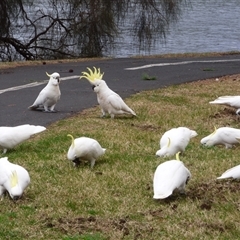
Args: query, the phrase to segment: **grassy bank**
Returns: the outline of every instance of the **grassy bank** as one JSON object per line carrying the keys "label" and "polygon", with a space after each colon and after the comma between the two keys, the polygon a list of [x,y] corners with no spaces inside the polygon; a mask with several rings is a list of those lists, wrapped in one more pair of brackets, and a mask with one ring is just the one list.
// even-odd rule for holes
{"label": "grassy bank", "polygon": [[[239,121],[233,109],[220,106],[213,106],[207,103],[221,95],[236,95],[239,87],[240,75],[219,78],[178,85],[137,94],[127,99],[126,103],[137,113],[138,117],[120,117],[115,119],[105,118],[100,118],[100,111],[99,107],[86,110],[71,118],[60,121],[48,127],[48,130],[25,142],[6,154],[12,162],[17,163],[28,169],[31,177],[31,184],[26,190],[23,198],[15,203],[6,196],[0,203],[0,239],[61,239],[65,240],[80,239],[89,240],[120,239],[238,239],[240,232],[239,214],[240,204],[239,196],[240,186],[238,181],[215,181],[217,177],[228,168],[240,164],[240,146],[230,149],[219,147],[205,148],[200,145],[200,140],[214,130],[214,126],[218,127],[225,126],[239,127]],[[192,177],[186,188],[186,196],[175,195],[165,200],[157,201],[153,199],[152,178],[157,165],[170,158],[164,159],[155,157],[155,153],[159,148],[159,140],[162,134],[172,127],[185,126],[197,131],[198,136],[192,139],[184,154],[179,157],[191,171]],[[86,136],[97,139],[103,147],[108,149],[105,154],[95,165],[92,171],[87,163],[76,169],[66,158],[66,153],[72,141],[66,135],[70,133],[75,137]]]}

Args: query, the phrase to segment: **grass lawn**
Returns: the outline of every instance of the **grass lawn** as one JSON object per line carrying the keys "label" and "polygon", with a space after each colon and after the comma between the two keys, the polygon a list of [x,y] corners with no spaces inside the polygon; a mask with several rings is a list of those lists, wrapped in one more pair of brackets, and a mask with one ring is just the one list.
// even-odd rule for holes
{"label": "grass lawn", "polygon": [[[208,148],[202,147],[199,140],[214,131],[214,127],[229,126],[239,128],[239,121],[234,109],[222,106],[210,105],[208,102],[222,95],[237,95],[240,83],[240,74],[217,79],[210,79],[186,84],[176,85],[151,91],[142,92],[124,100],[137,114],[137,117],[121,116],[114,119],[108,118],[100,118],[100,110],[99,106],[84,111],[71,118],[65,119],[48,126],[46,131],[25,142],[6,154],[11,162],[20,164],[30,172],[31,183],[20,200],[14,202],[7,195],[0,203],[0,239],[52,239],[73,240],[77,239],[90,240],[176,239],[237,239],[240,234],[240,223],[239,219],[240,209],[240,186],[239,181],[227,180],[216,180],[224,171],[240,163],[240,145],[228,150],[221,146]],[[197,131],[198,136],[192,139],[185,152],[180,157],[193,176],[186,187],[186,195],[174,195],[164,200],[153,200],[153,175],[156,168],[159,164],[171,158],[158,158],[154,155],[159,148],[159,140],[163,133],[171,128],[184,126]],[[107,149],[105,155],[98,160],[92,170],[89,163],[83,164],[78,168],[74,168],[72,163],[68,161],[66,155],[72,140],[66,134],[71,134],[75,137],[85,136],[97,139],[102,146]]]}

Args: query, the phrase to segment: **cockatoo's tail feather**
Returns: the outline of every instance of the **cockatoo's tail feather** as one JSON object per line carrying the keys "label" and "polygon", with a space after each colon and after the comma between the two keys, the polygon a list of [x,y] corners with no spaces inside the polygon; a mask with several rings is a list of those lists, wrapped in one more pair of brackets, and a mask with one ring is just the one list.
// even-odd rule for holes
{"label": "cockatoo's tail feather", "polygon": [[74,137],[70,134],[66,135],[72,139],[72,147],[74,147]]}
{"label": "cockatoo's tail feather", "polygon": [[18,179],[17,172],[15,171],[13,171],[11,176],[10,179],[11,177],[10,182],[11,188],[15,187],[18,183]]}
{"label": "cockatoo's tail feather", "polygon": [[94,70],[93,72],[90,68],[86,68],[90,71],[88,72],[90,73],[84,72],[81,73],[84,75],[80,76],[80,80],[81,78],[85,78],[92,84],[94,84],[95,80],[102,80],[102,78],[104,74],[105,73],[102,73],[100,72],[100,68],[96,69],[96,67],[92,67],[94,68]]}

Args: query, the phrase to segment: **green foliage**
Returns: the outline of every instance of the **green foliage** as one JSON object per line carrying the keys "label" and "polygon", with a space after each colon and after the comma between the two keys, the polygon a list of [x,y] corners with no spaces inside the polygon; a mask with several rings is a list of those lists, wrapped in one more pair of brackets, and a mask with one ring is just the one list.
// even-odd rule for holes
{"label": "green foliage", "polygon": [[[9,160],[27,168],[31,177],[31,184],[26,190],[24,196],[19,201],[13,202],[7,195],[0,203],[0,239],[95,239],[99,240],[112,239],[223,239],[236,239],[240,233],[239,218],[239,182],[229,180],[217,181],[216,178],[229,168],[239,164],[240,147],[236,146],[232,149],[226,149],[220,146],[206,148],[200,145],[201,138],[211,133],[215,127],[228,126],[239,127],[239,121],[235,114],[235,110],[222,106],[212,106],[208,102],[221,95],[235,95],[240,81],[238,76],[221,78],[217,82],[213,79],[185,84],[139,93],[125,100],[127,104],[137,113],[137,117],[121,116],[112,119],[99,117],[100,111],[99,107],[86,110],[74,117],[60,121],[48,127],[47,131],[7,152]],[[167,199],[160,201],[153,200],[152,178],[157,165],[171,158],[156,158],[155,153],[159,148],[159,140],[162,134],[172,127],[185,126],[197,131],[198,136],[192,139],[186,150],[180,157],[191,172],[192,176],[186,188],[186,195],[175,194]],[[89,163],[83,164],[76,169],[66,156],[71,141],[67,136],[70,132],[74,137],[87,136],[97,139],[102,146],[107,149],[105,155],[100,158],[92,170]]]}

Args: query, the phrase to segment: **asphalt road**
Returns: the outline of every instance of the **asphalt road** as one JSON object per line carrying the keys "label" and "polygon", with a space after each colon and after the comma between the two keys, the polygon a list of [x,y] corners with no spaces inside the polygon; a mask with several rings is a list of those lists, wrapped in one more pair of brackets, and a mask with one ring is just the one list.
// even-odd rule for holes
{"label": "asphalt road", "polygon": [[[85,79],[78,80],[82,71],[86,71],[86,67],[96,67],[101,69],[104,73],[104,79],[110,88],[119,94],[123,99],[140,91],[160,88],[165,86],[218,77],[240,73],[240,55],[226,55],[219,57],[183,58],[129,58],[113,59],[97,60],[66,63],[48,64],[33,66],[24,66],[6,69],[0,69],[0,126],[14,126],[27,123],[46,126],[56,121],[70,116],[88,108],[98,105],[96,95],[92,90],[89,82]],[[45,86],[48,79],[45,72],[51,73],[58,72],[61,77],[60,90],[61,88],[61,98],[55,108],[58,112],[54,113],[45,113],[38,111],[31,111],[27,109],[34,101],[43,87]],[[142,80],[142,76],[146,73],[151,76],[155,76],[158,79],[150,81]],[[38,86],[27,87],[27,85],[32,83]]]}

